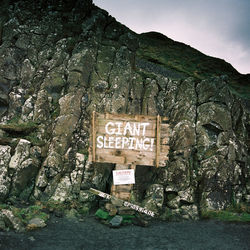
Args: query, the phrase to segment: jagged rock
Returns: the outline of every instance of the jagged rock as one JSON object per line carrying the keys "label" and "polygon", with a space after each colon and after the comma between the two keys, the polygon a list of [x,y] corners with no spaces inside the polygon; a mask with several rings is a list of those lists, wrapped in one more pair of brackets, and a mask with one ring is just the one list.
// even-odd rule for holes
{"label": "jagged rock", "polygon": [[135,225],[143,227],[147,227],[148,225],[148,221],[144,220],[141,218],[137,216],[133,218],[132,219],[132,223]]}
{"label": "jagged rock", "polygon": [[67,210],[66,209],[65,215],[67,219],[73,220],[77,219],[78,215],[78,214],[77,210],[72,208],[73,209]]}
{"label": "jagged rock", "polygon": [[10,151],[11,153],[11,147],[9,146],[0,146],[0,201],[3,201],[7,196],[9,192],[10,184],[11,186],[11,180],[8,174],[8,165],[10,161],[11,157]]}
{"label": "jagged rock", "polygon": [[199,218],[198,209],[196,205],[189,205],[187,206],[182,206],[180,210],[181,212],[182,217],[183,219],[192,220],[198,220]]}
{"label": "jagged rock", "polygon": [[[30,60],[28,58],[24,60],[22,65],[21,72],[21,79],[23,83],[27,85],[32,79],[34,75],[35,71],[35,69]],[[26,44],[27,46],[27,43]]]}
{"label": "jagged rock", "polygon": [[29,221],[26,227],[27,230],[29,231],[34,230],[39,228],[43,228],[46,227],[46,224],[44,220],[40,218],[35,218],[37,217],[33,218],[30,220]]}
{"label": "jagged rock", "polygon": [[47,91],[46,91],[42,89],[37,94],[37,98],[34,107],[34,118],[33,118],[35,121],[47,124],[50,119],[50,104],[49,97]]}
{"label": "jagged rock", "polygon": [[75,169],[72,171],[70,176],[72,184],[72,192],[76,193],[74,194],[79,194],[81,186],[82,178],[84,170],[84,168],[86,157],[84,154],[76,153],[76,162]]}
{"label": "jagged rock", "polygon": [[171,186],[175,186],[175,189],[178,191],[184,190],[188,187],[190,186],[190,177],[191,171],[190,166],[190,162],[185,160],[184,158],[179,156],[180,157],[176,157],[176,160],[171,161],[169,164],[167,174],[166,172],[167,177],[167,181]]}
{"label": "jagged rock", "polygon": [[181,197],[177,196],[176,197],[172,199],[167,202],[167,206],[173,209],[177,209],[180,205],[180,198]]}
{"label": "jagged rock", "polygon": [[79,198],[78,199],[79,201],[84,203],[86,202],[90,202],[96,200],[96,196],[88,191],[81,190],[79,194]]}
{"label": "jagged rock", "polygon": [[120,227],[122,223],[123,219],[123,217],[118,215],[117,215],[113,217],[109,222],[111,226],[111,227],[116,228]]}
{"label": "jagged rock", "polygon": [[154,211],[158,212],[158,210],[162,209],[163,204],[164,200],[164,189],[162,185],[158,184],[151,184],[146,193],[145,199],[143,202],[143,206],[148,209]]}
{"label": "jagged rock", "polygon": [[29,157],[29,152],[31,144],[28,140],[21,139],[18,144],[15,150],[15,154],[12,156],[9,164],[9,168],[15,170],[19,169],[23,161]]}
{"label": "jagged rock", "polygon": [[66,200],[68,200],[72,199],[71,195],[70,197],[71,185],[70,177],[66,176],[59,181],[55,191],[51,198],[51,200],[63,202]]}
{"label": "jagged rock", "polygon": [[13,87],[13,89],[9,94],[9,102],[8,117],[11,118],[12,118],[18,115],[18,116],[20,115],[22,111],[22,107],[24,103],[24,97],[25,91],[23,88],[19,87]]}
{"label": "jagged rock", "polygon": [[196,205],[189,205],[185,206],[181,206],[180,208],[174,209],[171,212],[171,214],[168,219],[172,220],[176,221],[175,220],[179,221],[180,220],[197,220],[199,219],[198,210]]}
{"label": "jagged rock", "polygon": [[34,112],[34,98],[35,97],[31,96],[24,102],[24,104],[22,108],[22,115],[21,117],[22,121],[27,122],[27,121],[31,121],[33,120]]}
{"label": "jagged rock", "polygon": [[187,203],[191,204],[194,203],[195,198],[194,197],[194,188],[192,187],[187,188],[186,190],[180,191],[178,192],[178,196],[179,196],[181,201]]}
{"label": "jagged rock", "polygon": [[9,210],[5,209],[2,209],[0,212],[0,220],[2,219],[4,221],[6,229],[7,228],[13,229],[17,232],[24,232],[25,230],[23,223],[22,223],[18,217],[14,216],[13,212]]}
{"label": "jagged rock", "polygon": [[113,164],[110,164],[102,163],[100,164],[96,164],[96,166],[94,169],[94,173],[92,179],[92,186],[93,184],[95,188],[99,190],[105,190],[105,183],[107,183],[108,179],[109,179],[112,172],[113,166]]}
{"label": "jagged rock", "polygon": [[92,183],[91,183],[94,172],[94,169],[92,164],[88,161],[87,161],[85,165],[85,171],[84,169],[83,177],[81,185],[81,189],[89,189],[91,187]]}
{"label": "jagged rock", "polygon": [[39,169],[40,162],[36,156],[31,154],[31,144],[28,140],[21,139],[17,145],[16,150],[15,148],[15,153],[11,158],[10,162],[9,163],[9,169],[11,172],[12,186],[11,190],[10,195],[15,195],[15,196],[19,195],[22,191],[30,185],[32,185],[32,181],[34,182]]}
{"label": "jagged rock", "polygon": [[[170,131],[168,142],[170,147],[169,158],[164,168],[141,172],[149,177],[139,178],[133,191],[133,200],[142,202],[149,208],[159,211],[165,206],[170,206],[176,215],[188,218],[196,218],[196,204],[202,209],[222,209],[232,205],[232,200],[238,203],[248,201],[250,192],[249,173],[249,138],[250,134],[249,113],[249,105],[230,90],[231,79],[236,83],[240,76],[230,65],[209,57],[209,66],[203,63],[208,58],[189,47],[177,44],[173,41],[156,33],[138,35],[119,23],[106,12],[93,5],[91,0],[75,1],[46,4],[42,1],[31,2],[27,5],[14,4],[10,0],[4,7],[5,19],[1,22],[0,43],[0,118],[5,124],[10,121],[31,121],[37,123],[36,130],[21,133],[0,131],[0,199],[5,200],[8,196],[31,197],[37,199],[65,201],[75,198],[82,202],[88,210],[96,201],[86,193],[91,186],[100,190],[110,190],[113,164],[91,164],[87,159],[89,143],[90,119],[92,110],[100,112],[154,115],[158,114],[169,117]],[[189,62],[194,68],[190,69],[185,62],[178,64],[179,55],[175,55],[176,62],[171,62],[171,56],[165,55],[165,50],[173,46],[181,50],[184,57],[187,50]],[[32,140],[33,134],[46,145],[34,149]],[[214,59],[215,65],[211,71],[210,66]],[[192,53],[195,53],[195,60],[192,64]],[[200,62],[195,62],[200,55]],[[220,76],[228,73],[229,77]]]}
{"label": "jagged rock", "polygon": [[32,181],[34,182],[39,169],[39,166],[40,162],[34,158],[29,158],[25,160],[24,160],[18,169],[15,173],[12,178],[12,186],[11,195],[17,195],[30,185],[32,185]]}
{"label": "jagged rock", "polygon": [[5,225],[5,223],[1,217],[0,218],[0,231],[6,231],[7,229]]}
{"label": "jagged rock", "polygon": [[114,205],[111,203],[106,203],[105,205],[105,209],[108,211],[110,216],[115,216],[117,214],[118,210],[115,205]]}

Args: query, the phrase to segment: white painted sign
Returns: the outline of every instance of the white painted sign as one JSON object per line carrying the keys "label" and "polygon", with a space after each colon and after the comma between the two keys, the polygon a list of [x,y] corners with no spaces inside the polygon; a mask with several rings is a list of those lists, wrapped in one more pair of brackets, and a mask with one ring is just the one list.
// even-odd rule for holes
{"label": "white painted sign", "polygon": [[93,111],[91,129],[89,156],[89,162],[105,162],[119,164],[148,165],[157,167],[166,165],[166,161],[168,158],[169,145],[168,147],[169,129],[169,125],[166,117],[137,115],[117,114],[100,114]]}
{"label": "white painted sign", "polygon": [[114,185],[132,184],[135,184],[135,178],[134,169],[127,169],[125,170],[114,170],[113,173],[113,177]]}
{"label": "white painted sign", "polygon": [[[153,147],[155,143],[155,139],[146,137],[146,130],[148,126],[149,128],[150,123],[138,122],[107,122],[105,125],[105,134],[108,136],[102,135],[97,136],[97,148],[102,149],[100,148],[111,149],[121,149],[136,150],[153,151]],[[142,138],[136,138],[140,136]]]}

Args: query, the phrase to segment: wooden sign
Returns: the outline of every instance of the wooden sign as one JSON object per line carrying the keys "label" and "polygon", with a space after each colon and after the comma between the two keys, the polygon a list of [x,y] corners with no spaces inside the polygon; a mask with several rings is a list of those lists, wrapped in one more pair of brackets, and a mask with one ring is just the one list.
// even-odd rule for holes
{"label": "wooden sign", "polygon": [[100,191],[92,188],[90,188],[90,192],[101,197],[105,199],[111,200],[112,199],[117,201],[115,202],[117,202],[123,206],[130,208],[137,211],[153,217],[157,214],[156,213],[147,209],[134,204],[126,201],[124,201],[115,197]]}
{"label": "wooden sign", "polygon": [[101,162],[123,164],[144,165],[157,166],[155,167],[165,166],[165,162],[168,158],[168,154],[169,148],[168,144],[169,132],[169,126],[167,123],[167,118],[162,118],[159,116],[129,115],[109,114],[102,114],[93,112],[92,116],[91,137],[89,155],[89,160],[92,162]]}

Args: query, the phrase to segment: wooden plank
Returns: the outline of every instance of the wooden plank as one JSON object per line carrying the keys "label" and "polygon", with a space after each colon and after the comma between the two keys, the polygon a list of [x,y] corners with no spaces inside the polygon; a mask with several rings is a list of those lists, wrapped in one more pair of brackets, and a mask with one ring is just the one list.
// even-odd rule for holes
{"label": "wooden plank", "polygon": [[[116,123],[114,122],[118,122],[122,124],[121,126],[124,126],[127,122],[138,125],[138,124],[145,123],[149,123],[149,125],[148,124],[147,129],[150,125],[151,129],[156,129],[157,124],[156,123],[157,119],[146,121],[147,120],[143,120],[139,122],[135,120],[134,121],[130,120],[109,119],[101,119],[97,117],[96,118],[96,122],[98,125],[99,126],[104,126],[108,123],[111,122]],[[161,129],[168,128],[169,128],[169,124],[167,123],[160,123]]]}
{"label": "wooden plank", "polygon": [[89,153],[88,158],[88,160],[91,164],[93,162],[92,153]]}
{"label": "wooden plank", "polygon": [[[96,162],[106,162],[123,164],[130,164],[132,163],[138,165],[147,165],[154,166],[155,164],[155,154],[151,154],[152,156],[153,157],[149,157],[148,155],[142,153],[136,154],[135,153],[131,154],[125,154],[118,157],[114,155],[114,152],[106,151],[107,152],[100,153],[101,157],[100,159],[99,154],[99,152],[97,152],[97,155]],[[159,157],[159,166],[165,166],[165,161],[169,160],[168,159],[167,153],[161,153]]]}
{"label": "wooden plank", "polygon": [[155,161],[156,167],[159,167],[159,162],[160,146],[160,126],[161,120],[159,114],[157,117],[156,132],[157,130],[156,135],[156,159]]}
{"label": "wooden plank", "polygon": [[[93,112],[91,134],[92,132],[89,151],[89,161],[98,162],[106,162],[124,164],[149,165],[165,166],[165,162],[168,158],[169,146],[168,147],[170,129],[166,117],[161,118],[160,116],[131,115],[117,114],[102,114]],[[136,126],[141,122],[145,123],[146,122],[150,124],[145,127],[141,124],[140,129],[140,134],[134,136],[129,134],[129,128],[126,136],[123,135],[123,130],[127,122],[131,122],[131,126],[132,130],[135,122]],[[122,135],[108,135],[105,130],[105,126],[109,121],[122,123],[119,129]],[[134,138],[123,142],[125,144],[123,149],[118,147],[122,147],[122,137],[129,137]],[[96,141],[98,136],[104,137],[99,140],[101,141]],[[115,140],[116,137],[121,137],[116,143]],[[141,135],[144,128],[145,130],[145,135]],[[137,133],[137,129],[138,127],[135,128],[135,133]],[[115,128],[111,125],[109,129]],[[103,147],[98,149],[97,145]],[[116,127],[116,132],[117,132],[118,127]],[[103,138],[105,138],[105,145]],[[142,139],[142,146],[140,143]],[[147,138],[147,140],[143,140]],[[135,142],[139,139],[139,141]]]}
{"label": "wooden plank", "polygon": [[[156,140],[154,137],[148,137],[146,138],[149,139],[144,141],[145,138],[143,137],[132,137],[130,138],[135,138],[135,139],[132,144],[132,147],[136,149],[133,149],[131,147],[131,139],[129,139],[130,137],[125,137],[128,138],[129,140],[128,144],[124,144],[124,148],[125,150],[129,148],[132,150],[140,151],[150,151],[155,150],[155,146]],[[122,150],[122,138],[121,136],[119,140],[118,138],[117,147],[115,148],[116,139],[117,137],[111,135],[111,136],[103,134],[98,134],[97,137],[101,136],[102,138],[100,139],[102,143],[102,148],[113,148],[117,149],[118,150]],[[168,145],[169,143],[169,137],[164,137],[166,138],[160,138],[160,145]],[[142,149],[140,149],[140,145],[137,145],[136,140],[139,140],[139,144],[141,143],[141,139],[143,144],[150,148],[143,149],[143,145],[141,145],[142,147]],[[151,142],[152,138],[154,141],[152,148],[151,146]],[[104,144],[104,136],[105,138],[105,147]],[[162,148],[161,146],[161,150],[164,150],[163,146]],[[95,147],[98,148],[98,147],[99,146]],[[137,148],[139,149],[137,150],[136,148]],[[111,144],[108,143],[110,142]]]}
{"label": "wooden plank", "polygon": [[[155,166],[156,164],[154,159],[145,159],[147,158],[141,159],[136,159],[132,158],[134,159],[125,159],[125,162],[123,162],[127,164],[132,163],[138,165],[151,166]],[[113,164],[119,163],[120,165],[121,161],[116,160],[116,158],[115,158],[111,161],[109,157],[106,161],[105,157],[102,158],[104,159],[101,159],[97,158],[95,162],[100,163],[115,163]],[[168,157],[167,157],[163,160],[164,159],[159,159],[159,167],[165,167],[166,165],[166,163],[165,163],[168,159]]]}
{"label": "wooden plank", "polygon": [[112,194],[114,196],[119,199],[125,200],[129,200],[131,195],[130,192],[116,192]]}
{"label": "wooden plank", "polygon": [[96,158],[96,138],[95,140],[96,136],[95,123],[95,111],[93,111],[92,116],[92,161],[95,162]]}
{"label": "wooden plank", "polygon": [[[156,130],[157,125],[156,122],[157,121],[156,119],[153,121],[146,121],[140,122],[134,121],[130,121],[124,120],[126,121],[116,120],[110,120],[112,119],[105,120],[96,118],[96,123],[98,127],[105,127],[106,124],[110,122],[116,123],[117,122],[121,123],[121,128],[123,128],[125,126],[127,122],[131,123],[131,125],[134,124],[138,125],[142,123],[149,123],[146,128],[150,130]],[[160,124],[161,130],[165,130],[169,129],[169,124],[162,124],[162,123]]]}
{"label": "wooden plank", "polygon": [[[155,124],[153,127],[147,128],[144,135],[135,135],[133,136],[129,134],[127,134],[128,138],[129,136],[134,137],[156,137],[156,131]],[[163,126],[165,127],[161,127],[161,138],[163,138],[169,136],[169,126]],[[107,134],[105,128],[105,126],[97,126],[97,134]],[[121,128],[121,135],[115,135],[115,134],[112,136],[124,136],[123,133],[123,128]]]}
{"label": "wooden plank", "polygon": [[[97,131],[96,136],[96,137],[101,136],[105,136],[108,140],[111,137],[127,137],[127,138],[131,137],[139,139],[144,139],[146,138],[153,139],[157,137],[153,135],[157,135],[156,134],[154,131],[152,134],[148,132],[147,131],[145,136],[129,136],[117,135],[119,136],[113,135],[109,135],[104,132],[104,129],[102,132],[98,132],[101,130]],[[160,144],[167,144],[169,141],[169,133],[165,134],[161,133],[160,138],[161,139]]]}
{"label": "wooden plank", "polygon": [[[113,184],[111,188],[111,195],[112,195],[120,199],[127,200],[129,200],[131,195],[131,191],[133,187],[133,185],[131,184],[115,185]],[[130,169],[131,165],[127,164],[116,164],[115,170],[121,170]]]}
{"label": "wooden plank", "polygon": [[117,156],[105,154],[105,156],[103,153],[102,155],[98,155],[96,158],[97,163],[98,162],[100,162],[104,161],[102,162],[112,163],[116,163],[121,164],[125,163],[126,158],[123,156]]}
{"label": "wooden plank", "polygon": [[112,114],[108,113],[104,114],[96,113],[98,114],[98,118],[105,119],[115,119],[122,120],[127,121],[125,120],[131,121],[129,120],[142,121],[142,120],[144,121],[148,121],[152,120],[152,121],[156,120],[156,118],[155,116],[141,115],[137,115],[121,114]]}
{"label": "wooden plank", "polygon": [[130,193],[132,186],[132,184],[127,184],[129,185],[112,185],[116,188],[112,189],[116,192],[129,192]]}
{"label": "wooden plank", "polygon": [[[156,154],[156,146],[154,146],[154,150],[152,151],[147,151],[139,150],[133,149],[135,150],[124,149],[120,149],[106,148],[96,148],[96,153],[100,155],[104,155],[105,153],[116,156],[121,156],[130,155],[134,156],[138,155],[142,155],[142,157],[146,157],[155,158]],[[160,149],[159,153],[160,157],[162,155],[168,154],[169,150],[169,146],[167,145],[160,145]]]}
{"label": "wooden plank", "polygon": [[105,193],[95,189],[91,188],[90,187],[89,191],[94,194],[99,196],[105,199],[111,200],[111,199],[115,200],[124,206],[127,207],[131,208],[139,212],[144,213],[153,217],[158,214],[154,212],[139,206],[123,200],[117,198]]}

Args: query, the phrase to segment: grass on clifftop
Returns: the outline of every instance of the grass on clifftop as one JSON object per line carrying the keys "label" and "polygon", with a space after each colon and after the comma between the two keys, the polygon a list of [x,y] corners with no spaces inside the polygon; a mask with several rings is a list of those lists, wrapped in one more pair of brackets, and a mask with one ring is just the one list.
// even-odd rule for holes
{"label": "grass on clifftop", "polygon": [[221,59],[208,56],[193,48],[183,43],[177,42],[157,32],[150,32],[144,33],[138,35],[140,46],[137,52],[137,57],[150,62],[163,66],[168,69],[176,72],[180,72],[184,77],[193,77],[200,80],[215,76],[227,75],[230,80],[230,86],[234,92],[244,98],[250,99],[250,74],[244,75],[240,74],[232,65]]}

